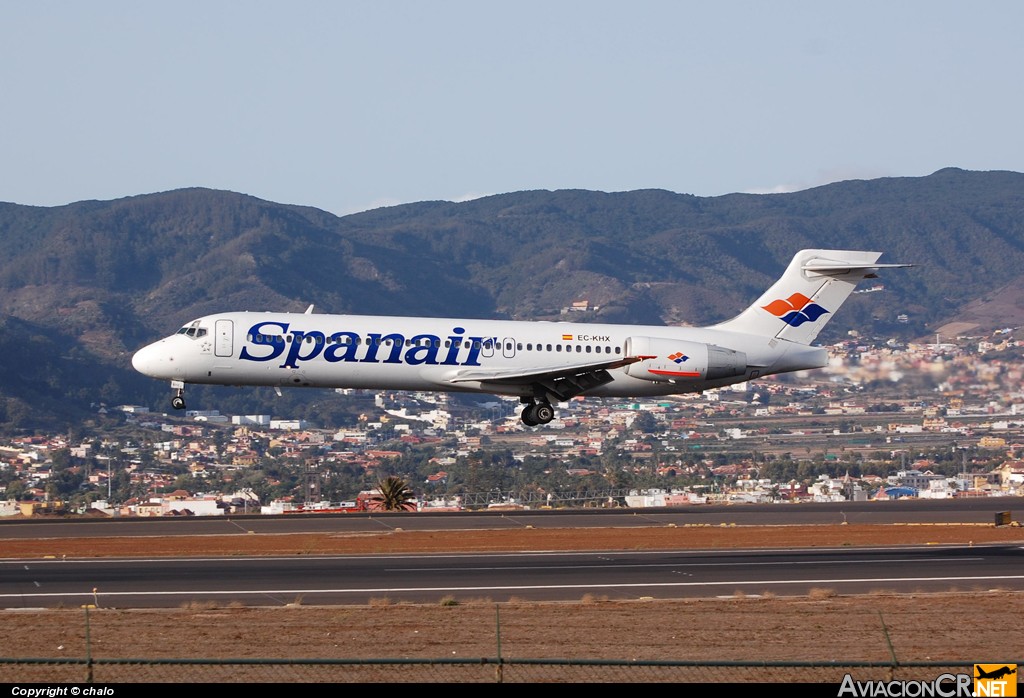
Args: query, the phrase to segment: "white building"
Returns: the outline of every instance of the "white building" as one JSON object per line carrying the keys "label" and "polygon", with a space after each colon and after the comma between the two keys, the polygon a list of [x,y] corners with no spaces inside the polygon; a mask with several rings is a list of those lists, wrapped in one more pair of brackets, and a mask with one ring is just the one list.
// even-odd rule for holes
{"label": "white building", "polygon": [[236,415],[232,417],[232,424],[246,426],[257,426],[266,427],[270,425],[271,421],[271,415]]}

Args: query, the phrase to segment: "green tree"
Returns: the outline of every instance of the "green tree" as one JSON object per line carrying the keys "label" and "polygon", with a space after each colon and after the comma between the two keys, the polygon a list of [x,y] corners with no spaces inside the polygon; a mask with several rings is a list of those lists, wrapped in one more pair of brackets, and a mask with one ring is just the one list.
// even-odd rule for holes
{"label": "green tree", "polygon": [[640,411],[634,418],[630,426],[631,429],[646,434],[651,434],[657,432],[662,429],[662,426],[654,415],[648,411]]}
{"label": "green tree", "polygon": [[7,499],[21,501],[27,496],[27,488],[22,480],[16,479],[7,483],[5,490]]}
{"label": "green tree", "polygon": [[377,483],[377,492],[370,499],[385,511],[409,511],[415,509],[415,495],[406,481],[396,476],[390,476]]}

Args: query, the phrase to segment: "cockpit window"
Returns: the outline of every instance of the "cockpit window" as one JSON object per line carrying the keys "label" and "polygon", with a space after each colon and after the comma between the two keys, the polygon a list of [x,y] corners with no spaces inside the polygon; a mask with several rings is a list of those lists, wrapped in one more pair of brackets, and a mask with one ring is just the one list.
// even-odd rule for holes
{"label": "cockpit window", "polygon": [[207,329],[199,326],[199,321],[196,321],[183,327],[175,334],[183,334],[191,338],[200,338],[207,335]]}

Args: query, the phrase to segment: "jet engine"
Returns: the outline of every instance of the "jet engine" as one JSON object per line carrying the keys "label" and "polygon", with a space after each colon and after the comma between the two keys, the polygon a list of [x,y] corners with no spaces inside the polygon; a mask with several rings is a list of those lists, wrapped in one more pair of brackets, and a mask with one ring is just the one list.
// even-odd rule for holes
{"label": "jet engine", "polygon": [[625,367],[626,374],[635,378],[656,382],[686,383],[692,381],[704,381],[745,376],[747,369],[747,358],[745,353],[705,343],[651,337],[635,336],[627,339],[625,345],[625,356],[646,358]]}

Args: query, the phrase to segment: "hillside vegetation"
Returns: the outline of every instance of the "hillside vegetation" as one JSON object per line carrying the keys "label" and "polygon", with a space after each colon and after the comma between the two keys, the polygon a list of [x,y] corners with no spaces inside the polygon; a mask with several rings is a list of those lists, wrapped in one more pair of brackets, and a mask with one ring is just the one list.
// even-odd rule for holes
{"label": "hillside vegetation", "polygon": [[[984,330],[1021,323],[1024,258],[1024,175],[1011,172],[972,172],[948,168],[926,177],[848,181],[791,194],[698,197],[658,190],[611,193],[572,190],[514,192],[463,203],[421,202],[339,217],[315,209],[270,202],[233,192],[193,189],[44,208],[0,203],[0,345],[0,427],[47,428],[82,420],[93,402],[164,405],[167,387],[135,374],[129,361],[132,351],[199,315],[230,309],[303,311],[312,302],[318,312],[560,319],[562,308],[587,299],[592,309],[571,319],[626,323],[706,324],[730,317],[751,302],[776,278],[796,250],[807,247],[883,250],[882,261],[915,263],[914,269],[884,275],[885,292],[855,296],[820,338],[827,342],[854,328],[878,336],[920,336],[957,319]],[[261,396],[233,393],[217,401],[250,412],[261,411]]]}

